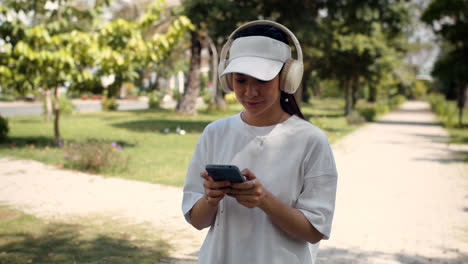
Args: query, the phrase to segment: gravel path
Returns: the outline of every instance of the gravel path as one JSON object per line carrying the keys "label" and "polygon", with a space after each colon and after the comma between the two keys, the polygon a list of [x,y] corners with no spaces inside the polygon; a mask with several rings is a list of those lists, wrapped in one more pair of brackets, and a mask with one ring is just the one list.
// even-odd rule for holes
{"label": "gravel path", "polygon": [[[366,126],[333,145],[339,176],[336,212],[331,240],[322,242],[318,257],[319,263],[410,263],[414,264],[433,263],[468,263],[468,166],[455,154],[468,151],[468,146],[451,146],[444,143],[447,135],[443,129],[435,124],[434,117],[429,111],[427,104],[422,102],[408,102],[399,110],[385,116],[377,122]],[[43,218],[67,219],[74,217],[108,216],[136,223],[151,224],[173,248],[170,253],[172,257],[189,260],[195,259],[207,230],[199,232],[188,225],[182,217],[180,208],[182,193],[180,188],[157,185],[61,170],[32,161],[19,161],[0,157],[0,203],[11,205],[24,211]],[[192,261],[182,261],[179,263],[192,263]]]}

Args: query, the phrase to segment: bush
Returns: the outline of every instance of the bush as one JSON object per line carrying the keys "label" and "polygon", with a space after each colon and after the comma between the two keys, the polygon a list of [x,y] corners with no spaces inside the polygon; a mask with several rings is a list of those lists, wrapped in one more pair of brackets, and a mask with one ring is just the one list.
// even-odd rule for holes
{"label": "bush", "polygon": [[236,96],[235,96],[234,92],[229,93],[225,94],[224,98],[227,104],[236,104],[237,102]]}
{"label": "bush", "polygon": [[357,112],[353,111],[347,117],[346,115],[346,120],[349,125],[359,125],[365,122],[367,120]]}
{"label": "bush", "polygon": [[120,170],[126,170],[127,168],[129,158],[122,153],[122,147],[114,141],[112,144],[96,141],[89,141],[87,142],[65,144],[63,149],[65,152],[65,157],[66,159],[65,166],[71,168],[84,171],[99,172],[105,170],[111,171]]}
{"label": "bush", "polygon": [[374,106],[365,107],[359,110],[359,115],[363,117],[366,121],[371,122],[375,121],[376,117],[378,113],[378,107],[376,106],[380,104],[377,104]]}
{"label": "bush", "polygon": [[413,92],[413,94],[414,98],[419,99],[421,99],[425,97],[427,93],[428,88],[427,87],[426,83],[420,80],[416,80],[414,85]]}
{"label": "bush", "polygon": [[64,95],[63,95],[59,97],[59,102],[60,114],[69,115],[67,114],[72,114],[76,109],[76,108],[73,104],[71,99]]}
{"label": "bush", "polygon": [[104,98],[101,102],[102,110],[105,111],[116,111],[118,109],[118,105],[117,100],[113,97],[111,98]]}
{"label": "bush", "polygon": [[406,97],[402,95],[396,95],[391,98],[389,103],[390,105],[390,109],[394,109],[398,107],[406,101]]}
{"label": "bush", "polygon": [[[61,95],[59,98],[59,104],[60,114],[67,115],[72,114],[76,109],[76,108],[73,104],[71,99],[70,99],[65,95]],[[45,114],[46,112],[46,101],[44,97],[43,104],[43,108]],[[53,97],[52,99],[52,105],[53,103]],[[52,111],[54,111],[53,108]]]}
{"label": "bush", "polygon": [[0,101],[7,102],[12,102],[16,100],[15,96],[10,94],[1,94],[0,97]]}
{"label": "bush", "polygon": [[376,103],[374,106],[374,110],[375,110],[377,115],[385,114],[386,113],[390,111],[390,108],[388,104],[386,103],[379,102],[381,103]]}
{"label": "bush", "polygon": [[160,91],[154,91],[148,95],[149,97],[149,108],[152,109],[160,109],[163,101],[164,95],[164,93]]}
{"label": "bush", "polygon": [[449,104],[445,99],[443,95],[431,95],[427,97],[427,98],[432,109],[439,117],[445,127],[452,127],[454,124],[454,120],[456,120],[457,110],[455,105],[453,104]]}
{"label": "bush", "polygon": [[8,120],[5,118],[1,116],[0,117],[0,142],[6,141],[9,130]]}

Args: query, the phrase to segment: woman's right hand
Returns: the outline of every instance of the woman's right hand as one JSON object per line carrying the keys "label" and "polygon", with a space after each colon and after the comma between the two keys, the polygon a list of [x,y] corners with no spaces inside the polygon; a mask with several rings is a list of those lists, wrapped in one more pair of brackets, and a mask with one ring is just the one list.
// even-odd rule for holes
{"label": "woman's right hand", "polygon": [[209,175],[207,171],[204,171],[200,173],[200,175],[205,180],[203,184],[205,192],[204,197],[207,202],[210,206],[217,207],[220,201],[224,198],[225,194],[229,191],[230,182],[228,181],[214,181]]}

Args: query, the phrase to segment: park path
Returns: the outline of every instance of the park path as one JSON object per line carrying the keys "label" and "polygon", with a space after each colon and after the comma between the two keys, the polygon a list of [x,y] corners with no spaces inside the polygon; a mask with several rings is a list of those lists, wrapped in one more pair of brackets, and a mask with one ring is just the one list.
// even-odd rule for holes
{"label": "park path", "polygon": [[[339,172],[336,210],[331,239],[322,242],[318,257],[318,263],[407,263],[415,264],[432,263],[468,263],[468,164],[463,162],[463,156],[458,154],[468,152],[467,146],[457,146],[444,144],[448,133],[435,123],[435,118],[425,102],[407,102],[399,109],[347,136],[332,146]],[[182,217],[180,207],[182,192],[180,188],[157,185],[61,170],[32,161],[18,161],[7,158],[0,158],[0,201],[40,217],[62,219],[103,215],[150,226],[172,245],[171,256],[182,259],[195,259],[206,231],[198,231],[188,225]]]}

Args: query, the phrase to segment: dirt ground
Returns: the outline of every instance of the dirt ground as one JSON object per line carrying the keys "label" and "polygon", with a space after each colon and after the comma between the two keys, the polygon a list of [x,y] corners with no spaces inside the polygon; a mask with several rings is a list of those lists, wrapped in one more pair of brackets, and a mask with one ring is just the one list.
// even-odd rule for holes
{"label": "dirt ground", "polygon": [[[447,132],[436,124],[434,116],[425,102],[407,102],[399,109],[347,136],[332,146],[339,174],[336,208],[331,238],[327,241],[322,241],[316,263],[410,263],[414,264],[431,263],[468,263],[468,163],[464,163],[461,154],[468,152],[468,146],[446,145]],[[170,263],[192,263],[197,257],[199,248],[207,231],[198,231],[185,222],[181,213],[182,189],[178,188],[62,170],[33,161],[14,160],[3,156],[0,160],[0,203],[9,205],[42,218],[66,220],[83,217],[105,216],[133,223],[144,223],[150,226],[172,245],[171,257],[176,258]]]}

